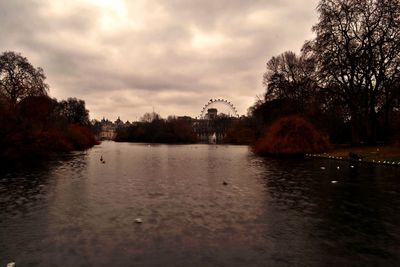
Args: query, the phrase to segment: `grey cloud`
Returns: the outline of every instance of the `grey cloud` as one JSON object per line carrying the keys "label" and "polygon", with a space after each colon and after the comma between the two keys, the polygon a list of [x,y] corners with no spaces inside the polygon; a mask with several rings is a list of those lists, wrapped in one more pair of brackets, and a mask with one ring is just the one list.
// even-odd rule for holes
{"label": "grey cloud", "polygon": [[[85,1],[79,2],[73,8],[52,12],[49,8],[49,2],[36,0],[28,1],[16,0],[12,1],[0,0],[0,36],[0,51],[9,50],[19,51],[30,59],[35,65],[43,67],[47,75],[51,94],[58,98],[73,96],[84,99],[94,118],[105,117],[116,118],[119,114],[122,118],[132,120],[155,108],[164,117],[172,114],[197,116],[203,104],[211,98],[225,97],[234,102],[241,114],[245,114],[257,94],[264,92],[261,81],[266,61],[272,56],[287,50],[299,50],[305,40],[311,37],[311,27],[316,21],[315,7],[318,0],[251,1],[239,0],[205,0],[201,1],[173,0],[169,1],[153,0],[145,2],[142,17],[151,16],[140,28],[124,24],[107,31],[101,29],[101,16],[110,11]],[[125,1],[127,19],[136,19],[138,11],[134,1]],[[193,46],[194,30],[199,30],[203,42]],[[221,43],[212,44],[214,38],[220,38]],[[152,14],[152,10],[161,12],[159,16]]]}

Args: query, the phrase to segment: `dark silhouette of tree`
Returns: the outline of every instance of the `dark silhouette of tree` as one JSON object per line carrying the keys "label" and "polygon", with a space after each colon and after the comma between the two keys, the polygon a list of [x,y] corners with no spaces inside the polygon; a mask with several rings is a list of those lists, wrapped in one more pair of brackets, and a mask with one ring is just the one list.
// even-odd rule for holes
{"label": "dark silhouette of tree", "polygon": [[60,109],[60,114],[66,119],[68,123],[73,123],[81,125],[88,125],[90,124],[89,119],[89,111],[85,108],[85,101],[74,98],[67,98],[69,99],[60,101],[59,105]]}
{"label": "dark silhouette of tree", "polygon": [[68,151],[89,148],[97,143],[89,127],[89,117],[84,101],[71,98],[65,101],[58,102],[47,95],[48,87],[44,82],[45,76],[42,69],[33,67],[26,58],[15,52],[6,52],[0,55],[0,160],[8,162],[19,162],[23,159],[30,159],[45,158],[56,152]]}
{"label": "dark silhouette of tree", "polygon": [[26,58],[15,52],[5,52],[0,55],[0,93],[5,97],[6,97],[11,105],[15,106],[17,102],[26,97],[31,96],[40,96],[47,95],[48,86],[44,81],[46,77],[42,69],[33,67]]}
{"label": "dark silhouette of tree", "polygon": [[102,123],[99,121],[95,119],[90,122],[91,127],[90,127],[92,132],[96,135],[99,135],[101,133],[102,129]]}
{"label": "dark silhouette of tree", "polygon": [[[264,99],[259,99],[249,111],[253,118],[267,126],[274,120],[292,114],[299,114],[308,119],[319,128],[329,133],[332,141],[345,142],[350,139],[355,144],[365,141],[372,144],[379,140],[387,141],[394,134],[400,104],[400,0],[321,0],[318,6],[320,17],[318,22],[313,28],[317,38],[305,43],[299,56],[289,51],[272,58],[267,64],[267,70],[263,77],[266,88]],[[261,134],[260,127],[257,127],[257,135]]]}
{"label": "dark silhouette of tree", "polygon": [[272,101],[278,99],[287,99],[297,104],[298,110],[301,113],[311,105],[316,95],[316,86],[313,77],[314,73],[314,62],[312,57],[298,56],[295,53],[288,51],[276,57],[272,57],[267,64],[267,70],[264,75],[264,79],[263,84],[266,86],[267,90],[265,94],[265,101]]}
{"label": "dark silhouette of tree", "polygon": [[288,51],[280,55],[270,59],[267,64],[267,70],[264,74],[263,84],[266,88],[266,92],[263,99],[259,99],[258,103],[254,107],[250,108],[251,113],[256,116],[261,123],[268,124],[276,119],[293,114],[300,114],[307,117],[315,119],[323,110],[328,108],[329,101],[326,100],[327,96],[322,93],[319,89],[315,75],[315,59],[312,55],[306,54],[302,54],[299,56],[292,52]]}
{"label": "dark silhouette of tree", "polygon": [[142,116],[140,120],[143,122],[147,122],[149,123],[154,121],[162,119],[161,118],[161,117],[158,113],[152,112],[150,113],[146,113]]}
{"label": "dark silhouette of tree", "polygon": [[244,116],[240,118],[235,120],[234,120],[231,126],[227,131],[226,135],[223,141],[223,142],[227,143],[234,144],[248,145],[253,143],[256,139],[255,133],[256,134],[254,122],[250,117],[246,117]]}
{"label": "dark silhouette of tree", "polygon": [[196,142],[197,138],[192,126],[192,119],[188,117],[178,118],[175,116],[169,116],[167,120],[162,119],[160,115],[153,112],[153,113],[145,113],[140,122],[133,123],[126,127],[121,127],[116,129],[117,134],[116,137],[116,141],[123,142],[138,142],[161,143],[191,143]]}
{"label": "dark silhouette of tree", "polygon": [[22,99],[18,104],[18,117],[20,120],[21,128],[23,128],[25,133],[28,133],[33,135],[42,133],[52,127],[60,118],[60,117],[56,110],[57,106],[57,100],[51,98],[47,96],[32,96]]}
{"label": "dark silhouette of tree", "polygon": [[386,123],[388,123],[394,100],[393,95],[400,77],[400,2],[396,0],[322,0],[318,6],[320,17],[319,22],[312,28],[316,34],[316,39],[307,43],[304,48],[305,53],[311,53],[316,59],[319,85],[331,95],[342,103],[348,110],[352,127],[352,138],[354,143],[358,143],[360,139],[360,132],[363,126],[367,133],[367,140],[372,143],[376,141],[376,129],[379,115],[386,116]]}
{"label": "dark silhouette of tree", "polygon": [[59,104],[56,100],[46,96],[28,96],[19,101],[14,107],[0,106],[0,158],[17,162],[21,159],[49,157],[48,156],[55,152],[68,151],[79,149],[84,149],[92,146],[97,143],[93,135],[88,126],[69,122],[60,111]]}

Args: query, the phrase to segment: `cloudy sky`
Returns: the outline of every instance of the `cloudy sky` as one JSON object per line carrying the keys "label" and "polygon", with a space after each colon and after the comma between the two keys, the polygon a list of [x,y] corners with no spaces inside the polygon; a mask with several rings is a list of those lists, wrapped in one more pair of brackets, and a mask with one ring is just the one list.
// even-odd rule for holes
{"label": "cloudy sky", "polygon": [[256,95],[263,94],[262,77],[267,59],[287,50],[298,52],[306,39],[312,38],[311,26],[317,21],[316,7],[318,0],[124,0],[83,0],[79,1],[53,0],[0,0],[0,51],[16,51],[27,57],[33,65],[42,67],[47,75],[47,81],[50,86],[50,95],[60,100],[72,96],[85,100],[92,118],[100,119],[104,116],[114,120],[118,115],[124,120],[136,120],[143,114],[154,110],[163,116],[180,115],[198,116],[203,105],[211,98],[225,98],[233,102],[240,114],[246,114],[248,107],[254,102]]}

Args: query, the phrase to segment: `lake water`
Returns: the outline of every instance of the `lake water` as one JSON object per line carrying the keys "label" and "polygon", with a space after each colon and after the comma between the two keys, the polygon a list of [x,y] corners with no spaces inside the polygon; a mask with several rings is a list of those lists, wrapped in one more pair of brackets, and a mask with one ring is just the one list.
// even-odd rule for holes
{"label": "lake water", "polygon": [[[350,169],[349,163],[319,159],[267,159],[254,156],[246,146],[200,145],[156,145],[105,142],[85,152],[78,152],[36,167],[15,171],[0,170],[0,266],[6,266],[7,262],[14,261],[21,266],[256,266],[400,266],[400,168],[365,165],[357,165]],[[134,223],[137,217],[142,219],[142,224]],[[101,155],[106,160],[105,165],[100,162]]]}

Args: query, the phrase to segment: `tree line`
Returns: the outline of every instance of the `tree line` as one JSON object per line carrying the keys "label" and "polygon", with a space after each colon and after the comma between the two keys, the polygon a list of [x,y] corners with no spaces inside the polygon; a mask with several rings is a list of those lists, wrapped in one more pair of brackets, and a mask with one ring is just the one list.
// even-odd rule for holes
{"label": "tree line", "polygon": [[127,127],[117,127],[115,141],[120,142],[132,142],[155,143],[194,143],[198,140],[192,126],[192,122],[190,118],[178,118],[174,116],[170,116],[166,119],[161,118],[159,114],[153,112],[151,113],[145,113],[139,121]]}
{"label": "tree line", "polygon": [[[327,143],[375,144],[379,142],[399,142],[400,138],[400,2],[396,0],[321,0],[317,7],[319,19],[312,29],[316,37],[305,42],[299,54],[289,51],[273,57],[267,62],[263,80],[266,91],[249,110],[249,116],[230,123],[225,142],[244,144],[259,142],[264,147],[281,143],[288,147],[307,142],[296,137],[308,138],[304,133],[318,140],[321,149],[327,147]],[[34,151],[66,151],[88,147],[96,143],[90,129],[102,130],[90,125],[88,112],[85,107],[84,101],[73,98],[61,101],[50,98],[48,94],[49,89],[43,69],[34,67],[26,58],[15,52],[5,52],[0,55],[0,156],[16,154],[29,154]],[[140,121],[125,127],[117,128],[116,141],[180,143],[188,143],[197,141],[193,128],[193,121],[171,117],[163,119],[156,113],[147,113]],[[295,151],[303,151],[305,147],[298,147]],[[276,146],[270,150],[279,151]]]}
{"label": "tree line", "polygon": [[[300,54],[288,51],[273,57],[267,63],[267,69],[262,79],[267,92],[249,109],[250,115],[261,123],[258,125],[268,125],[276,119],[293,114],[298,114],[308,119],[320,129],[327,133],[332,143],[346,143],[359,144],[363,142],[370,144],[398,140],[400,127],[400,2],[396,0],[321,0],[318,5],[319,20],[312,29],[316,38],[305,42]],[[263,129],[257,129],[259,135]]]}
{"label": "tree line", "polygon": [[48,96],[49,87],[45,81],[46,77],[43,69],[34,67],[27,59],[17,52],[5,52],[0,55],[0,158],[13,159],[19,159],[25,157],[47,156],[51,152],[68,151],[87,148],[96,144],[93,134],[90,130],[89,113],[85,106],[85,102],[75,98],[59,101]]}

